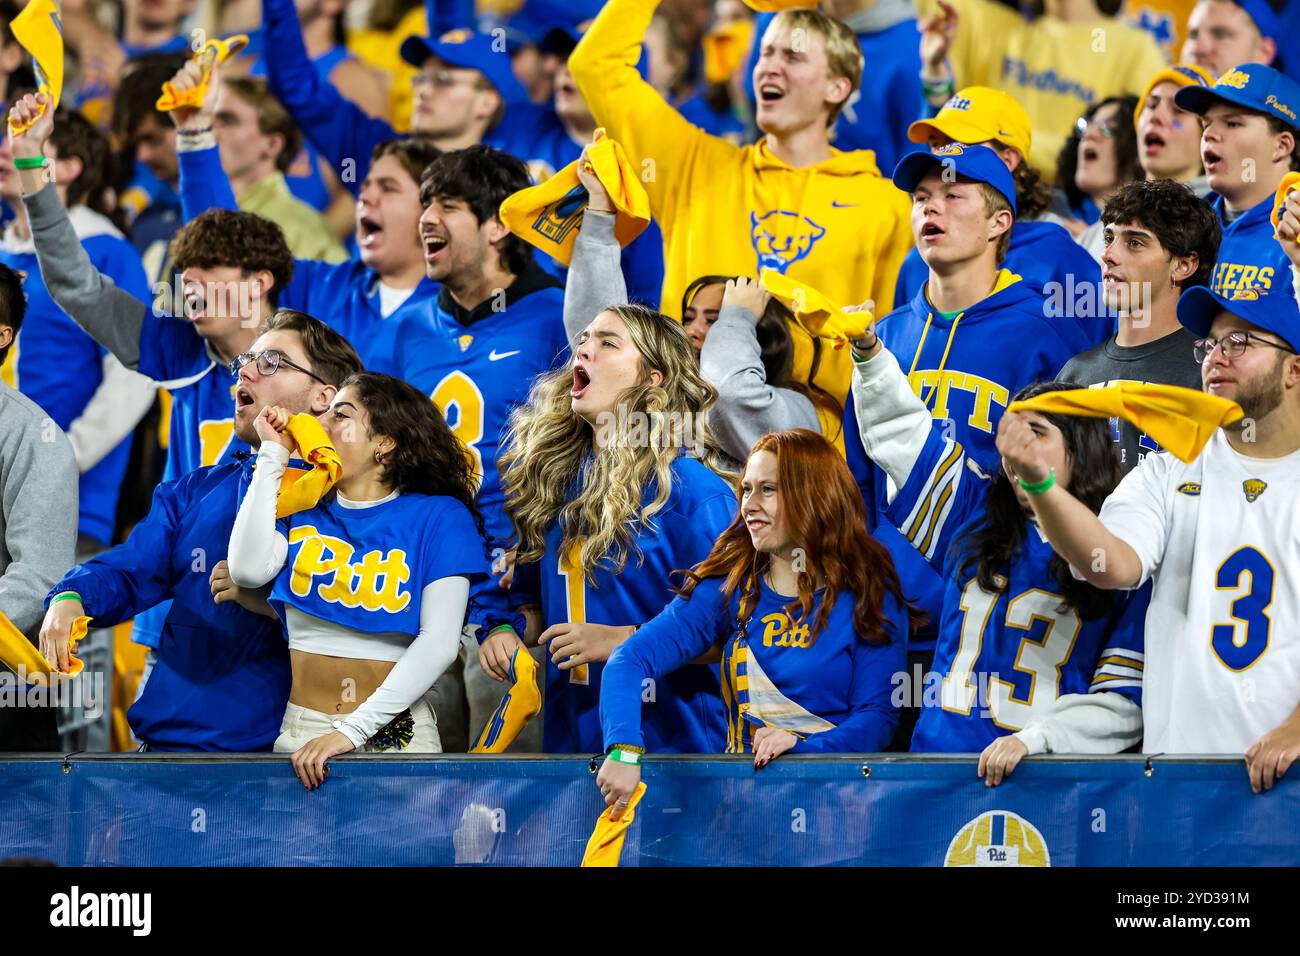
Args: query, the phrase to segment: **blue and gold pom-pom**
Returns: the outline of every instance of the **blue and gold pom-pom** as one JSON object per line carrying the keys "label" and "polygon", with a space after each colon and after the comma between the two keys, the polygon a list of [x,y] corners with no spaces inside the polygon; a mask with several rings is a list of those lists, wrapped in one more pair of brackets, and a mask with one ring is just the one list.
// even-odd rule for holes
{"label": "blue and gold pom-pom", "polygon": [[403,749],[411,743],[414,735],[414,720],[410,710],[406,709],[381,728],[370,738],[369,742],[377,751],[399,750]]}

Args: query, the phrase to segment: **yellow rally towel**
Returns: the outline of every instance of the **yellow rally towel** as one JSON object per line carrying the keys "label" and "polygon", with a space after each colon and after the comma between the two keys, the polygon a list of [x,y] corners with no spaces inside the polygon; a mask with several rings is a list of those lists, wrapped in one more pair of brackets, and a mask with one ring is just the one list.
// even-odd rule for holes
{"label": "yellow rally towel", "polygon": [[1300,172],[1293,171],[1286,174],[1281,181],[1275,196],[1271,218],[1275,231],[1278,227],[1284,205],[1291,192],[1300,188]]}
{"label": "yellow rally towel", "polygon": [[51,677],[72,677],[78,675],[84,667],[84,662],[74,657],[77,645],[86,636],[91,618],[87,616],[78,617],[72,624],[69,643],[70,669],[67,673],[57,671],[4,614],[0,612],[0,661],[16,674],[23,673],[29,683],[37,683],[31,679],[38,674],[46,678],[39,683],[47,683]]}
{"label": "yellow rally towel", "polygon": [[1141,429],[1166,450],[1185,463],[1193,461],[1218,428],[1241,419],[1244,413],[1235,402],[1183,387],[1131,382],[1122,383],[1099,388],[1083,388],[1049,392],[1024,401],[1013,402],[1007,409],[1014,412],[1031,411],[1102,418],[1119,417]]}
{"label": "yellow rally towel", "polygon": [[526,649],[520,645],[516,650],[510,666],[510,676],[512,684],[489,719],[470,751],[472,753],[502,753],[508,748],[529,721],[541,711],[542,701],[536,678],[537,664]]}
{"label": "yellow rally towel", "polygon": [[[57,109],[61,96],[64,67],[64,48],[61,20],[53,0],[31,0],[12,22],[10,28],[16,40],[32,57],[35,75],[39,92],[47,94],[51,100],[50,108]],[[35,120],[19,129],[10,124],[11,133],[15,135],[23,132],[34,124]],[[44,114],[44,107],[38,116]]]}
{"label": "yellow rally towel", "polygon": [[804,8],[815,8],[818,0],[743,0],[747,5],[758,12],[777,12],[789,9]]}
{"label": "yellow rally towel", "polygon": [[187,91],[177,91],[170,81],[164,82],[161,95],[156,103],[156,110],[166,112],[181,108],[190,108],[197,109],[203,106],[208,90],[213,64],[222,63],[234,56],[250,42],[247,35],[236,35],[224,40],[220,39],[209,39],[192,58],[199,61],[204,65],[200,83]]}
{"label": "yellow rally towel", "polygon": [[749,54],[754,31],[753,20],[742,19],[716,29],[705,35],[702,41],[705,79],[708,83],[715,84],[725,83],[741,68]]}
{"label": "yellow rally towel", "polygon": [[614,807],[608,807],[602,812],[588,841],[581,865],[583,867],[618,867],[619,861],[627,831],[635,817],[635,810],[646,790],[646,783],[639,782],[619,820],[611,819]]}
{"label": "yellow rally towel", "polygon": [[282,518],[314,507],[342,475],[342,462],[319,421],[313,415],[299,413],[291,416],[286,431],[297,443],[299,457],[313,467],[309,470],[288,468],[280,487],[276,516]]}
{"label": "yellow rally towel", "polygon": [[806,284],[770,269],[764,269],[760,282],[764,289],[788,306],[811,334],[833,340],[835,348],[843,348],[851,339],[861,337],[875,323],[871,312],[846,312],[817,290]]}
{"label": "yellow rally towel", "polygon": [[[578,176],[578,160],[558,172],[544,183],[524,189],[508,197],[500,207],[499,218],[513,233],[567,266],[571,261],[573,248],[589,197]],[[648,195],[635,169],[618,143],[605,137],[603,129],[596,131],[595,143],[588,153],[595,175],[609,193],[615,208],[615,234],[621,246],[626,246],[648,226],[651,215]]]}

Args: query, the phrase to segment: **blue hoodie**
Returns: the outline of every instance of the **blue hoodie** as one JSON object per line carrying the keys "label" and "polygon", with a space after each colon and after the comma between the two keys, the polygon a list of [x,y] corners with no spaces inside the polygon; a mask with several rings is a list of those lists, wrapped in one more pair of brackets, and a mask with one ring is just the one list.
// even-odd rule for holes
{"label": "blue hoodie", "polygon": [[[948,321],[932,310],[923,285],[908,305],[898,308],[877,323],[877,333],[909,375],[910,382],[938,420],[948,420],[949,436],[963,445],[969,457],[990,474],[1001,467],[995,444],[997,423],[1014,393],[1029,383],[1052,380],[1065,361],[1085,348],[1083,333],[1070,317],[1051,318],[1050,303],[1041,288],[1003,269],[990,295]],[[860,434],[851,396],[846,407],[844,428],[848,464],[863,495],[876,537],[894,556],[904,595],[927,613],[929,620],[908,644],[911,651],[932,648],[943,604],[943,579],[885,517],[887,477],[871,462],[860,442],[846,437]]]}
{"label": "blue hoodie", "polygon": [[156,751],[270,751],[278,734],[291,686],[288,646],[278,621],[248,611],[233,602],[214,604],[209,583],[211,569],[226,556],[234,520],[252,474],[252,456],[244,455],[242,461],[202,468],[156,487],[151,513],[133,529],[126,542],[69,571],[46,599],[68,590],[78,593],[97,626],[112,626],[171,598],[152,672],[127,717],[134,734]]}
{"label": "blue hoodie", "polygon": [[[1002,266],[1031,283],[1051,290],[1053,282],[1064,288],[1098,284],[1102,275],[1099,264],[1063,227],[1053,222],[1033,220],[1019,220],[1013,225],[1010,244]],[[899,272],[894,301],[898,303],[911,301],[928,280],[929,271],[917,248],[913,248],[907,255]],[[1113,331],[1113,319],[1107,318],[1090,323],[1091,333],[1100,337],[1088,347],[1105,340]]]}
{"label": "blue hoodie", "polygon": [[1258,287],[1268,289],[1280,288],[1290,294],[1292,286],[1290,261],[1275,238],[1271,217],[1274,200],[1272,196],[1242,213],[1229,224],[1225,218],[1225,200],[1219,195],[1212,203],[1223,229],[1216,263],[1209,284],[1214,291],[1227,295],[1238,289]]}

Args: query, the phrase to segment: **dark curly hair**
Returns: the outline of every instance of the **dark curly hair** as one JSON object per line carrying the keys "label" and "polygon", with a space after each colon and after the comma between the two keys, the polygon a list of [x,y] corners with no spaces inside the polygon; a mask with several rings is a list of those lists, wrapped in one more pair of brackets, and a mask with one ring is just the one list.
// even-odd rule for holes
{"label": "dark curly hair", "polygon": [[[1130,94],[1105,98],[1090,106],[1081,118],[1086,126],[1103,107],[1116,104],[1118,120],[1115,135],[1116,173],[1118,182],[1125,183],[1143,179],[1145,174],[1139,162],[1136,126],[1131,120],[1138,106],[1137,96]],[[1058,160],[1057,183],[1073,209],[1079,209],[1087,197],[1075,183],[1078,164],[1078,148],[1083,135],[1077,124],[1060,152]]]}
{"label": "dark curly hair", "polygon": [[277,224],[253,213],[210,208],[179,230],[171,241],[170,253],[176,269],[230,267],[239,268],[245,275],[264,269],[271,272],[274,282],[269,295],[273,304],[294,277],[294,261],[281,229]]}
{"label": "dark curly hair", "polygon": [[[1030,521],[1017,499],[1011,480],[999,469],[987,491],[984,517],[953,544],[953,554],[959,557],[958,580],[967,580],[972,569],[980,587],[992,594],[1004,589],[1012,562],[1020,552],[1029,533]],[[1121,471],[1108,420],[1092,418],[1043,414],[1062,434],[1071,469],[1069,491],[1095,514],[1120,481]],[[1054,553],[1048,566],[1064,599],[1061,609],[1074,608],[1084,620],[1100,618],[1111,612],[1115,605],[1114,595],[1073,577],[1065,560]],[[1075,389],[1081,386],[1060,382],[1028,384],[1013,397],[1016,402],[1048,392]]]}
{"label": "dark curly hair", "polygon": [[392,437],[396,447],[382,461],[382,481],[401,492],[454,498],[469,510],[487,555],[487,533],[475,500],[481,475],[477,472],[465,447],[452,432],[440,410],[423,392],[401,379],[377,372],[361,372],[344,379],[339,389],[352,388],[369,416],[368,435]]}
{"label": "dark curly hair", "polygon": [[[532,185],[523,161],[508,153],[482,144],[445,153],[427,167],[420,185],[421,206],[427,207],[433,198],[458,200],[466,203],[480,224],[498,216],[501,203],[511,195]],[[514,234],[509,234],[501,241],[500,252],[503,267],[515,276],[524,272],[533,259],[532,247]]]}
{"label": "dark curly hair", "polygon": [[1100,220],[1106,225],[1136,225],[1150,230],[1168,256],[1184,257],[1196,253],[1199,263],[1198,271],[1180,284],[1182,289],[1207,284],[1217,258],[1222,232],[1220,221],[1211,206],[1192,192],[1186,185],[1168,179],[1132,182],[1122,187],[1105,203]]}

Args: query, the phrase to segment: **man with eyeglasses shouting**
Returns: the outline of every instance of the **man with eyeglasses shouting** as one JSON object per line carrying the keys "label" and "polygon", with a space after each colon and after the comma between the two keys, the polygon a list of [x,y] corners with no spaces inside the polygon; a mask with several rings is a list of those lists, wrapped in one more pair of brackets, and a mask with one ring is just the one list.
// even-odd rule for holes
{"label": "man with eyeglasses shouting", "polygon": [[1218,429],[1194,461],[1186,465],[1164,452],[1149,455],[1123,479],[1097,516],[1054,481],[1041,450],[1042,441],[1023,414],[1006,413],[1000,423],[997,445],[1008,471],[1038,490],[1029,497],[1038,527],[1079,578],[1101,588],[1130,589],[1154,582],[1145,633],[1145,659],[1128,662],[1144,683],[1141,709],[1115,692],[1060,699],[1051,717],[1021,731],[1015,753],[994,754],[1000,779],[1027,752],[1063,752],[1081,737],[1104,742],[1118,728],[1143,729],[1145,753],[1243,754],[1254,792],[1269,789],[1300,754],[1300,533],[1300,311],[1289,292],[1248,289],[1225,294],[1201,287],[1185,291],[1177,306],[1178,321],[1194,335],[1204,391],[1239,403],[1246,417]]}
{"label": "man with eyeglasses shouting", "polygon": [[[253,456],[243,454],[238,461],[200,468],[157,487],[150,515],[136,526],[125,543],[69,571],[49,594],[40,635],[41,651],[62,670],[69,668],[69,631],[77,616],[91,615],[97,626],[111,626],[165,600],[171,601],[152,669],[127,717],[133,733],[151,751],[270,751],[277,735],[290,689],[289,655],[280,624],[261,594],[236,588],[224,566],[235,517],[252,476]],[[263,408],[274,404],[294,413],[320,414],[328,409],[340,382],[363,367],[354,349],[337,333],[304,313],[281,309],[269,319],[246,351],[234,357],[229,369],[236,374],[234,433],[246,447],[259,445],[254,423]]]}

